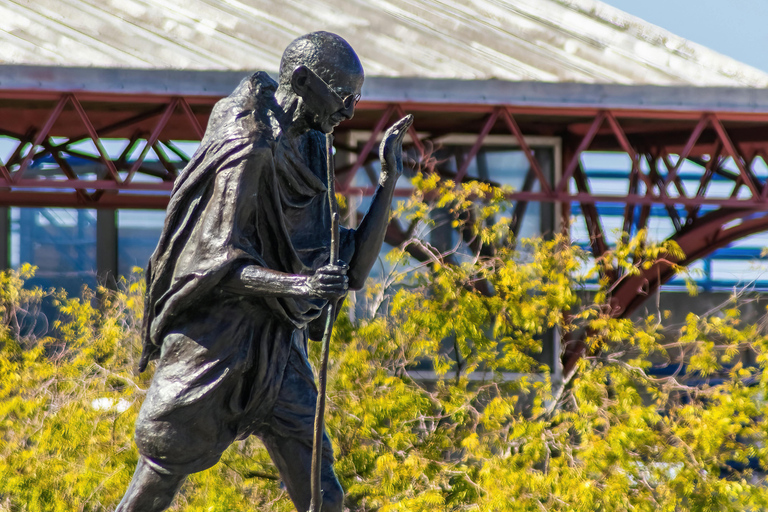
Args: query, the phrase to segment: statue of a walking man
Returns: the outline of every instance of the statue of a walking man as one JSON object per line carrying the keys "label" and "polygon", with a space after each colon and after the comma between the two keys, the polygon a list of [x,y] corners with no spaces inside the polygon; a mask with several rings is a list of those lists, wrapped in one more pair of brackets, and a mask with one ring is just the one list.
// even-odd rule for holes
{"label": "statue of a walking man", "polygon": [[[162,235],[148,267],[142,372],[150,359],[159,359],[154,376],[137,421],[135,435],[140,457],[133,479],[117,510],[149,512],[167,509],[187,475],[214,466],[230,443],[254,434],[264,442],[298,511],[305,512],[310,504],[310,473],[316,390],[307,355],[307,339],[323,329],[321,313],[325,305],[362,286],[375,261],[383,241],[396,180],[402,172],[402,138],[413,120],[408,115],[387,130],[380,148],[382,174],[370,208],[357,229],[341,229],[339,261],[329,261],[331,219],[328,208],[325,138],[339,123],[352,117],[365,78],[360,61],[348,43],[334,34],[319,31],[296,39],[283,53],[278,84],[263,72],[242,81],[236,90],[214,107],[202,144],[175,184]],[[341,511],[344,494],[333,470],[333,455],[329,439],[324,435],[322,473],[323,511]]]}

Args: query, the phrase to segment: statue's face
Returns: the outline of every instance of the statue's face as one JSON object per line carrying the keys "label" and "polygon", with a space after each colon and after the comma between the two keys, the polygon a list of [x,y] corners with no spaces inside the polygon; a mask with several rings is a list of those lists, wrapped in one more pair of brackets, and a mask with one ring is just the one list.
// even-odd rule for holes
{"label": "statue's face", "polygon": [[301,95],[303,99],[302,114],[309,127],[324,133],[331,133],[342,121],[353,118],[355,106],[360,97],[363,80],[362,73],[351,73],[345,70],[339,70],[326,79],[321,77],[308,68],[302,66],[295,71],[301,74],[306,87]]}

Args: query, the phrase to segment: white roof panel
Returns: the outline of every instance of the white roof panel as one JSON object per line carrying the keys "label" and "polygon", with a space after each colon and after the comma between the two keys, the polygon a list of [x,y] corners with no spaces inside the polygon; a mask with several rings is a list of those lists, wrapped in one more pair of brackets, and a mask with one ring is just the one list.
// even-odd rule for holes
{"label": "white roof panel", "polygon": [[0,0],[0,44],[3,48],[0,63],[11,64],[205,70],[277,70],[282,50],[294,37],[316,30],[328,30],[344,36],[358,52],[368,75],[400,77],[595,83],[638,85],[678,85],[764,87],[768,84],[767,74],[595,0],[187,0]]}

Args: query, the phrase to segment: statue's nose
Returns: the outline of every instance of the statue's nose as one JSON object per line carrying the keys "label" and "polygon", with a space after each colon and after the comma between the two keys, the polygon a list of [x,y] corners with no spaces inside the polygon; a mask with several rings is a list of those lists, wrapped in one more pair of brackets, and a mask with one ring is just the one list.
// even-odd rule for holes
{"label": "statue's nose", "polygon": [[347,107],[344,107],[340,112],[340,114],[344,116],[345,120],[347,120],[352,119],[354,115],[355,106],[356,105],[352,104]]}

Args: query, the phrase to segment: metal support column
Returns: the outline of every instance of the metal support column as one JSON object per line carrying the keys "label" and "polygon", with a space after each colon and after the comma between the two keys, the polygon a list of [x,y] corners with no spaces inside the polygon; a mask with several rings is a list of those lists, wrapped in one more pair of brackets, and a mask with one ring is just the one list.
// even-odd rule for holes
{"label": "metal support column", "polygon": [[[555,208],[555,203],[551,202],[540,202],[540,232],[545,239],[550,239],[554,236],[556,227]],[[554,149],[551,147],[534,148],[534,157],[538,163],[541,170],[546,177],[551,182],[555,182],[554,169]],[[540,184],[536,189],[540,190]]]}
{"label": "metal support column", "polygon": [[[562,374],[560,331],[556,328],[547,331],[543,336],[542,351],[539,359],[550,368],[551,377],[553,381],[560,381]],[[543,239],[551,239],[555,236],[556,222],[556,212],[555,203],[549,202],[539,202],[540,232]],[[534,156],[544,176],[552,183],[555,179],[555,156],[553,147],[540,147],[534,149]],[[540,190],[538,183],[536,189]]]}
{"label": "metal support column", "polygon": [[116,219],[116,210],[112,209],[99,209],[97,212],[97,244],[96,257],[98,281],[109,288],[115,288],[118,270],[118,241]]}
{"label": "metal support column", "polygon": [[0,270],[6,269],[10,268],[10,255],[9,251],[10,247],[10,209],[7,207],[0,207]]}

